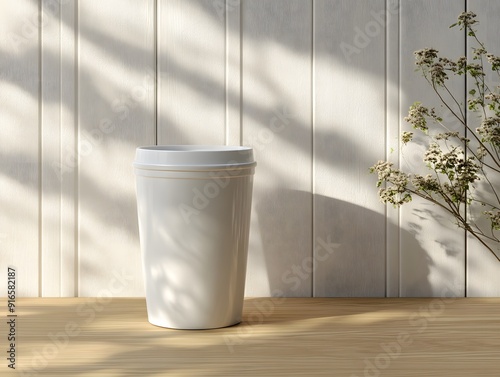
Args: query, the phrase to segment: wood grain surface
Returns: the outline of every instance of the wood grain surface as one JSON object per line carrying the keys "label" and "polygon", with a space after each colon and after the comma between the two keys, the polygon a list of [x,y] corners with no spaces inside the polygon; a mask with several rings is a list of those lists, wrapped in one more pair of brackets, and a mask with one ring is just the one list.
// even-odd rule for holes
{"label": "wood grain surface", "polygon": [[[145,303],[143,298],[23,298],[16,301],[16,333],[17,373],[27,376],[313,376],[497,376],[500,365],[500,298],[372,298],[368,299],[350,298],[249,298],[245,300],[243,322],[233,327],[202,331],[165,329],[148,324]],[[0,367],[0,376],[13,376],[18,374],[7,367],[5,359]],[[6,299],[0,299],[1,315],[6,319]],[[7,346],[2,335],[2,354]],[[6,333],[5,320],[1,332]]]}

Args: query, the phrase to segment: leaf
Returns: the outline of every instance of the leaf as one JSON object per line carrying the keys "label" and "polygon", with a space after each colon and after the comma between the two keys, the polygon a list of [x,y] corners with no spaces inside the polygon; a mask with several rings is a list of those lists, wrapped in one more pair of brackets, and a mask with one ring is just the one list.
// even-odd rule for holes
{"label": "leaf", "polygon": [[471,95],[475,95],[476,94],[476,90],[474,89],[473,89],[469,91],[470,96]]}

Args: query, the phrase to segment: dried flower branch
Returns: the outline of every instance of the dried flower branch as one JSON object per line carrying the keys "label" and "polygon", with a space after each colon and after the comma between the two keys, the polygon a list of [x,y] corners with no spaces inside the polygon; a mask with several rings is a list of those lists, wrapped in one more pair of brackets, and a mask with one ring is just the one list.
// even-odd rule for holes
{"label": "dried flower branch", "polygon": [[[450,130],[434,108],[429,108],[416,101],[410,108],[408,114],[404,119],[429,140],[422,160],[430,173],[425,176],[401,171],[386,161],[380,161],[369,169],[378,176],[379,196],[382,202],[400,206],[411,201],[414,196],[418,196],[442,208],[454,217],[458,226],[467,231],[486,247],[500,262],[500,198],[497,187],[492,183],[493,177],[499,179],[500,169],[500,100],[499,87],[490,87],[486,81],[485,66],[489,66],[490,71],[500,76],[500,58],[488,52],[485,46],[478,38],[474,27],[478,22],[473,12],[463,12],[458,17],[458,21],[449,27],[459,26],[477,45],[472,51],[470,62],[463,56],[455,60],[439,56],[439,51],[433,48],[425,48],[415,52],[416,65],[443,105],[463,127],[464,133]],[[474,129],[469,124],[464,107],[450,89],[448,83],[450,77],[463,76],[471,78],[475,87],[468,92],[467,107],[469,111],[478,113],[481,118],[480,126]],[[414,133],[406,131],[401,134],[401,143],[405,145],[413,141]],[[486,230],[471,213],[480,213],[488,225]],[[444,132],[433,133],[430,123],[442,128]],[[479,193],[478,182],[483,182],[483,191]],[[489,195],[486,201],[484,191],[488,191]]]}

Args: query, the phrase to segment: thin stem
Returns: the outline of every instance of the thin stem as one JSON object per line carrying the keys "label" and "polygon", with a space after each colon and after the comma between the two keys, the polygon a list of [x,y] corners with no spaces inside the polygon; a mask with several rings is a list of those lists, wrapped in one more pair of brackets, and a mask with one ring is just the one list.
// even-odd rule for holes
{"label": "thin stem", "polygon": [[[445,106],[462,125],[473,135],[477,142],[484,146],[482,142],[476,134],[474,130],[469,127],[465,119],[460,117],[451,107],[444,99],[438,90],[437,91],[436,85],[433,81],[429,80],[428,76],[424,72],[424,77],[429,84],[431,85],[434,91],[441,101]],[[496,159],[492,152],[487,148],[485,147],[486,152],[488,153],[495,163],[496,165],[500,167],[500,158]],[[492,169],[498,171],[500,174],[500,170],[494,169],[496,168],[491,167]]]}
{"label": "thin stem", "polygon": [[487,176],[483,169],[483,176],[488,183],[494,195],[497,200],[497,201],[500,205],[500,198],[497,193],[494,186],[493,185]]}
{"label": "thin stem", "polygon": [[475,232],[469,227],[469,229],[466,228],[466,231],[471,234],[485,247],[494,255],[498,262],[499,261],[500,263],[500,258],[490,246]]}
{"label": "thin stem", "polygon": [[483,206],[487,206],[491,208],[491,209],[500,210],[500,208],[490,203],[486,202],[483,201],[475,198],[470,198],[471,202],[475,202]]}
{"label": "thin stem", "polygon": [[466,127],[467,127],[465,120],[465,119],[460,118],[456,113],[448,104],[444,99],[437,89],[435,83],[428,80],[430,83],[433,89],[441,101],[455,117],[456,118]]}
{"label": "thin stem", "polygon": [[425,195],[420,192],[411,189],[407,189],[409,193],[414,194],[420,197],[437,205],[455,217],[458,221],[458,225],[470,233],[494,255],[496,259],[500,262],[500,258],[494,251],[481,237],[483,237],[492,241],[498,241],[497,237],[491,237],[485,234],[477,226],[475,227],[479,230],[475,231],[462,215],[460,214],[459,210],[453,210],[456,208],[451,201],[444,193],[440,193],[445,200],[448,205],[448,207],[435,199],[427,193],[427,195]]}
{"label": "thin stem", "polygon": [[465,119],[465,114],[464,114],[460,104],[458,101],[445,84],[443,84],[443,86],[453,100],[456,104],[458,108],[463,119]]}
{"label": "thin stem", "polygon": [[473,233],[480,237],[494,242],[498,242],[499,241],[498,238],[493,235],[491,236],[489,236],[485,234],[478,228],[478,230],[476,231],[471,229],[473,228],[471,226],[470,229],[463,228],[465,229],[471,233]]}

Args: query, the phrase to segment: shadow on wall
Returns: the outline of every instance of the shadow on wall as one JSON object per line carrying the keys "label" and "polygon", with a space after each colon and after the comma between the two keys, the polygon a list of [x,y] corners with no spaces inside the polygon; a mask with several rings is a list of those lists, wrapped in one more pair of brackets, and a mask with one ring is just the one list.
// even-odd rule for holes
{"label": "shadow on wall", "polygon": [[[384,215],[352,203],[324,196],[301,191],[283,189],[270,192],[254,205],[261,235],[270,292],[274,295],[282,294],[292,297],[307,297],[312,295],[316,297],[384,297],[386,293],[386,226],[391,226],[394,233],[399,229],[393,224],[386,225],[386,219]],[[412,250],[416,252],[406,257],[412,259],[407,261],[417,273],[412,280],[405,281],[405,296],[415,296],[420,292],[433,292],[428,278],[433,262],[419,243],[414,234],[402,230],[401,235],[413,240]],[[290,254],[291,250],[298,251],[297,244],[308,248],[300,253]],[[300,213],[302,218],[289,215],[291,205],[295,208],[294,214]],[[276,229],[283,229],[283,234],[276,234]],[[304,222],[314,226],[303,227]],[[303,216],[311,220],[305,222]]]}
{"label": "shadow on wall", "polygon": [[[260,267],[266,270],[271,292],[279,289],[289,296],[384,296],[386,275],[385,217],[379,213],[345,201],[294,190],[277,189],[261,194],[255,204],[255,215],[259,225],[264,261]],[[80,266],[84,285],[108,274],[106,264],[93,257],[99,253],[114,261],[128,265],[122,254],[101,253],[110,242],[107,236],[110,222],[116,224],[116,239],[128,247],[135,245],[127,255],[137,259],[139,254],[135,215],[135,198],[131,189],[125,189],[120,194],[98,185],[93,163],[98,157],[83,158],[79,172],[80,186],[84,187],[78,194],[81,201],[79,209],[84,212],[80,228],[82,262]],[[89,108],[81,107],[78,116],[82,129],[92,130],[99,115],[116,116],[111,102],[129,93],[118,74],[107,76],[100,65],[92,66],[95,57],[89,53],[86,62],[78,67],[83,90],[92,101],[81,101]],[[101,170],[104,174],[129,168],[130,163],[110,147],[123,145],[131,150],[138,143],[153,139],[152,103],[136,102],[127,121],[141,126],[130,127],[120,123],[116,131],[105,140],[95,153],[113,160],[112,168]],[[113,35],[89,23],[80,36],[80,46],[95,49],[110,58],[115,63],[125,61],[128,55],[145,57],[136,66],[128,68],[140,79],[155,62],[151,48],[131,43],[122,35]],[[297,44],[294,38],[283,38],[267,34],[264,29],[253,30],[251,25],[259,25],[262,13],[284,24],[282,6],[285,2],[245,2],[242,23],[249,31],[246,42],[277,42],[280,47],[297,55],[310,54],[310,44]],[[169,75],[178,79],[186,88],[206,98],[210,107],[219,106],[212,91],[223,92],[224,86],[175,60],[172,51],[162,51],[170,56],[168,60]],[[422,291],[431,292],[432,288],[428,278],[432,260],[423,251],[412,231],[423,232],[416,228],[409,231],[400,231],[413,241],[404,244],[417,252],[404,256],[416,272],[405,281],[406,293],[410,296]],[[25,168],[36,175],[38,166],[37,154],[10,153],[2,152],[1,156],[8,167],[1,174],[22,184],[24,175],[17,174],[15,161],[27,161]],[[290,123],[290,132],[284,132],[278,136],[298,153],[310,153],[308,140],[310,133],[308,123]],[[274,117],[273,111],[249,95],[245,100],[245,114],[258,122]],[[37,81],[23,80],[23,70],[13,70],[13,76],[6,76],[1,79],[37,99]],[[212,1],[198,1],[192,6],[198,6],[221,27],[229,13],[241,11],[230,7],[221,14]],[[261,71],[251,71],[253,80],[258,81],[277,98],[286,98],[286,91],[281,91],[279,86]],[[6,63],[16,67],[38,58],[38,48],[31,48],[18,55],[9,56]],[[180,124],[163,110],[160,122],[169,126],[179,139],[188,138]],[[329,45],[317,43],[315,53],[339,64],[346,63],[331,51]],[[44,61],[47,66],[60,64],[65,67],[72,64],[53,51],[44,51]],[[316,139],[344,145],[352,141],[345,139],[339,134],[327,139],[317,131]],[[70,99],[54,95],[44,99],[51,105],[62,101],[63,107],[73,108]],[[332,166],[335,159],[317,153],[316,160]],[[346,41],[351,39],[352,27],[341,29]],[[376,159],[358,160],[357,165],[368,166]],[[341,11],[332,14],[335,20],[348,17]],[[291,14],[300,6],[300,2],[290,2]],[[46,190],[44,195],[57,197],[59,188],[55,191]],[[240,28],[230,24],[229,33],[240,33]],[[357,10],[351,13],[353,28],[358,16]],[[364,69],[362,73],[375,77],[377,72]],[[317,40],[328,40],[329,35],[318,35]],[[33,185],[31,193],[37,198],[37,185]],[[358,145],[349,144],[351,151],[358,150]],[[22,120],[23,113],[19,111],[14,114]],[[337,165],[338,169],[348,169],[348,165]],[[107,78],[100,82],[97,73]],[[183,53],[191,46],[184,44]],[[3,56],[8,56],[8,51],[1,50]],[[229,106],[241,106],[230,101]],[[278,180],[284,181],[284,176],[278,176]],[[107,84],[109,92],[102,90]],[[38,131],[33,127],[33,136]],[[365,6],[360,2],[357,7]]]}

